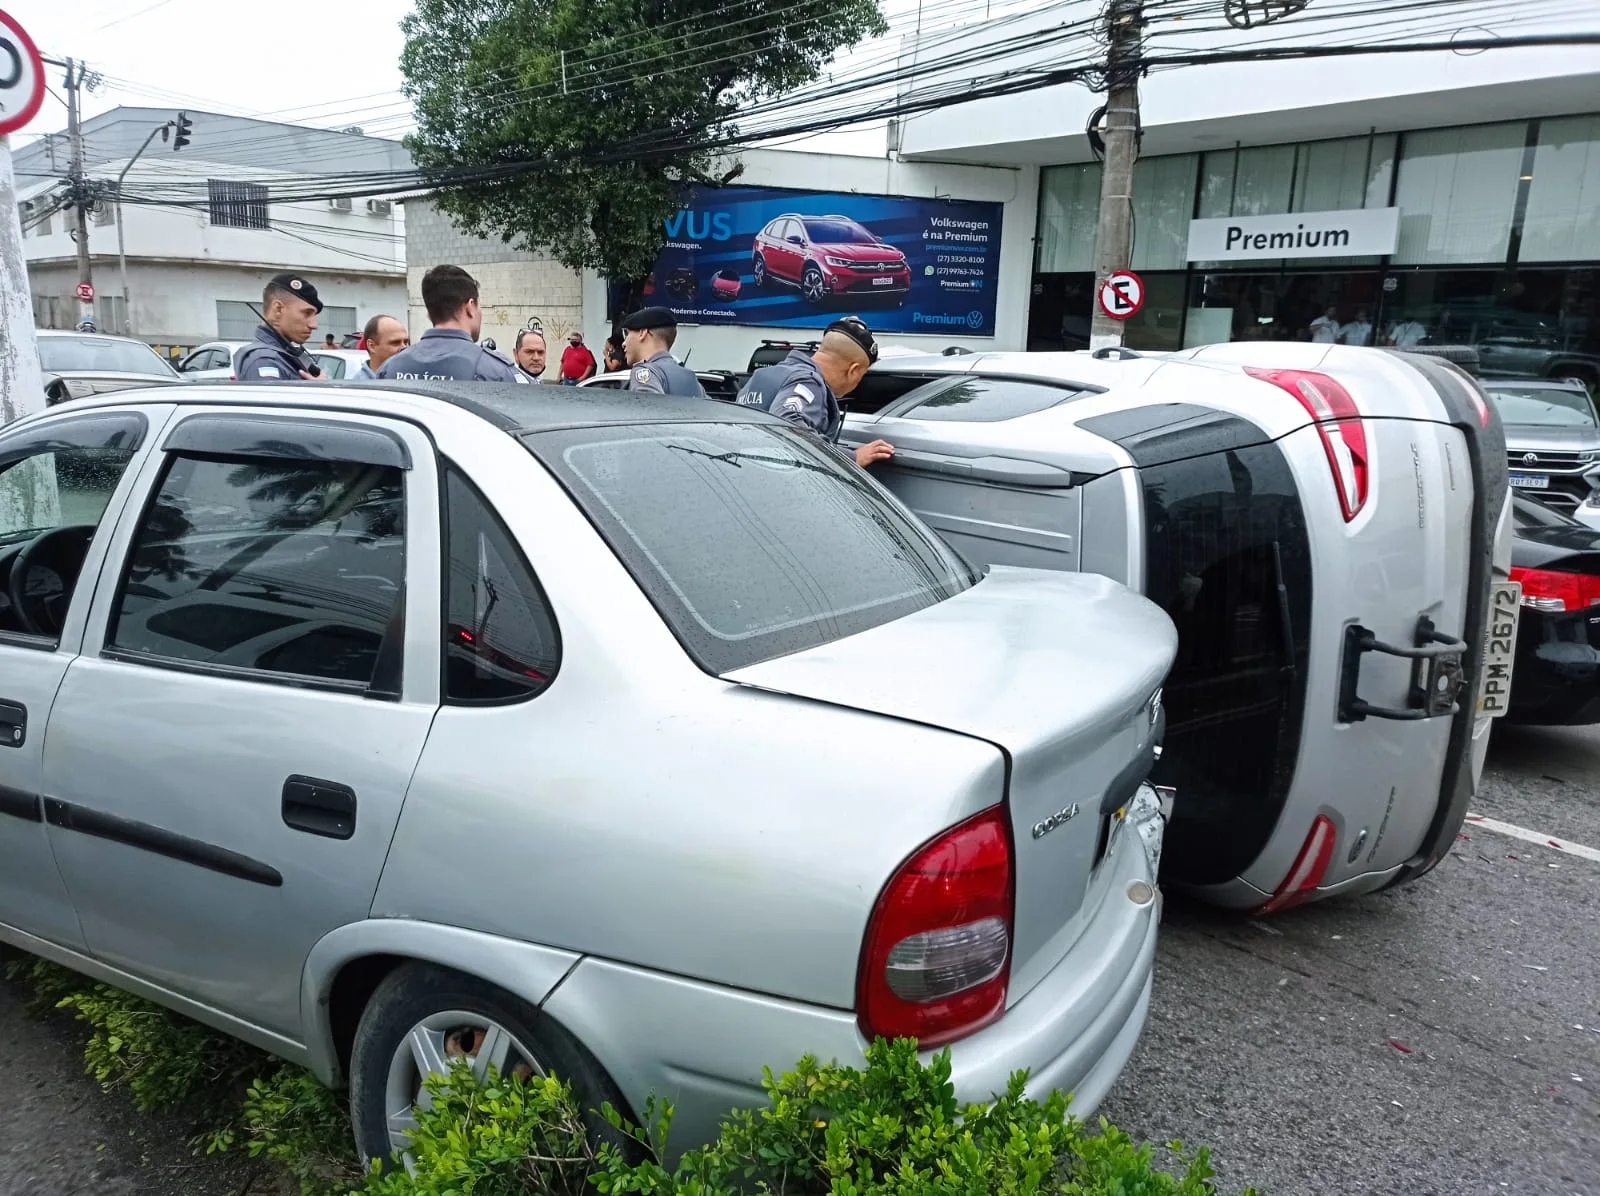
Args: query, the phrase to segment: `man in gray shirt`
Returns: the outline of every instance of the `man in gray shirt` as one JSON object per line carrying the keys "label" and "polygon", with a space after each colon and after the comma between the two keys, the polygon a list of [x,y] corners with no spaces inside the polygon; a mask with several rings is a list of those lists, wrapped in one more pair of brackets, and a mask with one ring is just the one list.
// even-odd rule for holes
{"label": "man in gray shirt", "polygon": [[392,380],[466,380],[528,384],[528,379],[508,357],[477,343],[483,324],[477,281],[458,265],[439,265],[428,271],[420,284],[423,300],[433,327],[423,333],[416,343],[383,363],[377,377]]}
{"label": "man in gray shirt", "polygon": [[624,351],[630,370],[627,390],[640,393],[680,395],[705,398],[704,390],[695,374],[677,362],[670,352],[676,336],[677,318],[665,307],[643,308],[627,317],[620,323],[624,331]]}

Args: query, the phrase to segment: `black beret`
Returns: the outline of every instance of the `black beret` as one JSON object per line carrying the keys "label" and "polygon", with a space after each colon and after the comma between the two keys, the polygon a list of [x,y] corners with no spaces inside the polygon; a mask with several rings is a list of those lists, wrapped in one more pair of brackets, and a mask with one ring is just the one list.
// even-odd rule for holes
{"label": "black beret", "polygon": [[285,290],[311,304],[319,314],[325,308],[313,284],[297,275],[285,273],[272,277],[269,286]]}
{"label": "black beret", "polygon": [[626,317],[621,323],[622,329],[631,331],[650,330],[662,328],[676,327],[677,321],[670,309],[660,306],[644,308]]}

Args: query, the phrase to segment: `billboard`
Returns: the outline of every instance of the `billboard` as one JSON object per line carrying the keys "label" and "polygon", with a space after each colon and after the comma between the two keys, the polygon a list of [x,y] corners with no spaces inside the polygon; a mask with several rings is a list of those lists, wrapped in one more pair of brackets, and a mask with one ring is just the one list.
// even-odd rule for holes
{"label": "billboard", "polygon": [[683,207],[666,220],[667,240],[649,282],[646,303],[668,306],[681,322],[821,329],[843,314],[860,314],[876,331],[994,336],[1003,205],[992,203],[741,186],[697,186]]}

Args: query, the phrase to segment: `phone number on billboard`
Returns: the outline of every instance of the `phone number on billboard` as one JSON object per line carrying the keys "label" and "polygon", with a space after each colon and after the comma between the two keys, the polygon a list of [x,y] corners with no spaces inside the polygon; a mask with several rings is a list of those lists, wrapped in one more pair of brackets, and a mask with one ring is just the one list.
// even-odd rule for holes
{"label": "phone number on billboard", "polygon": [[983,266],[987,265],[987,258],[980,256],[969,256],[940,254],[935,257],[938,264],[969,264]]}

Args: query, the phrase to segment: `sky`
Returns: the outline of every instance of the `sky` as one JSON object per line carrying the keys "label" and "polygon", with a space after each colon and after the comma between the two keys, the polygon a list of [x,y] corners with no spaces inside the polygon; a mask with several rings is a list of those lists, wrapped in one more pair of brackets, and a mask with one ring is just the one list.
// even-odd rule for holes
{"label": "sky", "polygon": [[[186,107],[331,127],[359,125],[370,134],[398,137],[409,128],[409,107],[400,91],[401,18],[411,9],[410,0],[337,0],[319,5],[276,5],[229,0],[0,0],[46,55],[81,59],[105,76],[105,84],[85,100],[86,117],[119,105]],[[48,96],[37,118],[14,139],[15,146],[66,127],[60,69],[48,69],[54,97]],[[802,148],[882,155],[885,135],[880,127],[812,138]],[[919,0],[885,0],[885,10],[895,34],[915,28]],[[1017,5],[993,0],[994,11]]]}

